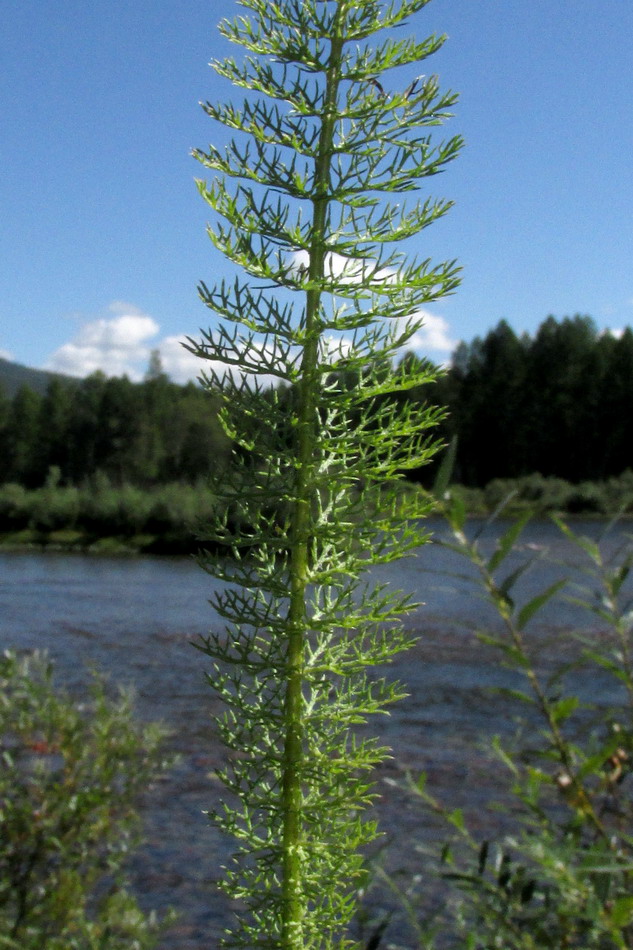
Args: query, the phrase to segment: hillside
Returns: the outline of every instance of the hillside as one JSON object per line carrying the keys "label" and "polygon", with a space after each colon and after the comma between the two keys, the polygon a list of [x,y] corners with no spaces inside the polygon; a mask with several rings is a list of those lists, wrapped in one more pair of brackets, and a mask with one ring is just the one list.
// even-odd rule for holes
{"label": "hillside", "polygon": [[31,368],[0,358],[0,391],[11,399],[22,385],[26,385],[42,396],[45,392],[50,380],[57,379],[70,383],[77,383],[75,378],[56,373]]}

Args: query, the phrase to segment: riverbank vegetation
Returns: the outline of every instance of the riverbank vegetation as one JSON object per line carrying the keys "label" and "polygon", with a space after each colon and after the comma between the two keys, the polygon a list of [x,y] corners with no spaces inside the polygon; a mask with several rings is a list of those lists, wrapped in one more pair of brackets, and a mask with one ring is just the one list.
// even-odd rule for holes
{"label": "riverbank vegetation", "polygon": [[53,550],[74,550],[98,553],[146,553],[191,554],[197,549],[196,531],[211,518],[216,507],[215,497],[204,481],[193,484],[172,483],[144,489],[130,484],[114,487],[107,476],[101,473],[79,486],[58,484],[58,472],[53,468],[44,487],[29,490],[18,484],[0,485],[0,547],[16,550],[38,548]]}
{"label": "riverbank vegetation", "polygon": [[[482,490],[499,479],[519,479],[524,494],[531,479],[560,510],[612,510],[611,488],[578,488],[576,500],[563,484],[606,486],[633,468],[633,332],[628,328],[619,336],[599,332],[589,317],[577,316],[558,321],[547,317],[534,336],[518,335],[503,321],[483,338],[459,345],[446,372],[427,384],[380,396],[380,404],[396,400],[403,406],[419,404],[446,406],[446,417],[437,420],[436,432],[439,442],[455,442],[454,479],[468,489]],[[73,383],[53,379],[44,395],[22,386],[12,399],[2,397],[0,380],[0,485],[17,484],[29,490],[42,488],[54,469],[60,486],[81,488],[104,476],[113,490],[129,486],[154,490],[163,485],[196,485],[225,465],[231,446],[218,420],[219,393],[195,385],[179,386],[163,375],[156,357],[143,384],[96,374]],[[291,386],[278,386],[267,398],[278,400],[281,416],[290,417],[296,396]],[[425,365],[413,353],[396,357],[403,377],[418,372]],[[435,473],[433,465],[406,474],[409,480],[430,488]],[[254,457],[261,453],[259,420],[252,418],[247,433]],[[353,384],[353,372],[340,370],[342,384]],[[478,492],[469,495],[473,508],[483,509]]]}
{"label": "riverbank vegetation", "polygon": [[100,372],[71,384],[53,380],[43,396],[23,386],[11,400],[0,399],[0,483],[15,483],[30,489],[43,487],[53,468],[61,486],[80,486],[97,477],[106,477],[113,486],[153,487],[174,482],[194,484],[225,460],[231,446],[218,421],[219,398],[196,385],[178,386],[158,371],[142,384],[134,384],[126,378],[107,378]]}
{"label": "riverbank vegetation", "polygon": [[[204,540],[206,527],[217,512],[220,501],[205,479],[192,484],[176,482],[146,488],[130,485],[114,486],[106,474],[100,473],[79,486],[59,484],[58,471],[52,468],[45,486],[30,490],[19,484],[0,484],[0,548],[16,550],[41,549],[112,554],[121,553],[194,554]],[[461,498],[469,518],[489,517],[503,501],[506,518],[530,509],[537,518],[556,513],[572,517],[594,518],[633,515],[633,473],[629,469],[619,477],[600,482],[571,483],[560,479],[534,475],[516,479],[495,479],[482,489],[453,485],[451,491]],[[402,494],[425,494],[425,490],[414,483],[403,483]]]}
{"label": "riverbank vegetation", "polygon": [[[43,395],[22,387],[12,400],[0,399],[0,545],[13,548],[40,547],[62,549],[188,553],[196,549],[195,534],[215,513],[218,501],[209,484],[214,472],[223,471],[232,447],[218,419],[220,393],[171,383],[153,360],[153,370],[141,385],[97,374],[72,384],[54,380]],[[483,338],[459,346],[448,371],[433,382],[389,396],[381,394],[378,406],[394,398],[404,405],[438,402],[449,407],[445,417],[436,419],[437,439],[455,446],[453,465],[458,492],[471,516],[487,516],[510,495],[509,514],[529,507],[541,514],[608,516],[633,512],[633,333],[628,329],[619,337],[598,333],[590,318],[577,317],[558,322],[549,317],[533,337],[517,337],[505,322]],[[278,402],[280,419],[291,415],[294,393],[292,387],[270,390],[266,399]],[[407,474],[408,490],[432,485],[437,463]],[[247,434],[252,458],[262,457],[261,427],[251,418]],[[423,364],[410,353],[399,362],[403,375],[419,371]],[[340,371],[341,382],[350,385],[349,371]]]}
{"label": "riverbank vegetation", "polygon": [[450,486],[453,495],[460,497],[468,517],[488,517],[503,505],[504,516],[508,518],[528,510],[535,518],[557,513],[567,516],[600,517],[626,516],[633,514],[633,473],[629,468],[619,476],[600,481],[583,481],[574,483],[555,477],[547,477],[537,474],[515,478],[495,478],[483,488],[474,488],[461,485]]}

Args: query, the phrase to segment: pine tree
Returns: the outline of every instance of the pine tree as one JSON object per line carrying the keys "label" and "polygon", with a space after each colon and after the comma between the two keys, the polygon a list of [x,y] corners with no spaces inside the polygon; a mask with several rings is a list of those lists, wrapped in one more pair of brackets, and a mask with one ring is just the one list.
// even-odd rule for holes
{"label": "pine tree", "polygon": [[240,64],[231,58],[213,63],[216,72],[247,92],[240,108],[228,102],[203,106],[210,117],[237,134],[227,146],[194,153],[216,176],[212,184],[199,183],[200,192],[217,216],[208,235],[239,275],[199,289],[204,303],[223,320],[189,347],[208,363],[206,384],[223,395],[223,422],[235,445],[232,467],[219,472],[214,485],[223,513],[206,537],[232,554],[231,558],[201,557],[204,568],[228,583],[211,601],[226,624],[200,646],[215,663],[209,678],[227,705],[218,727],[231,755],[221,775],[231,798],[215,818],[239,843],[223,886],[247,908],[226,939],[226,946],[294,950],[352,946],[345,934],[363,870],[359,850],[376,836],[376,826],[360,814],[373,798],[368,773],[386,754],[376,741],[355,737],[354,727],[402,695],[401,688],[370,672],[410,644],[399,618],[413,605],[409,596],[371,584],[366,568],[402,557],[425,540],[419,519],[426,509],[420,495],[402,491],[403,472],[426,463],[434,450],[432,430],[440,415],[435,409],[380,397],[429,382],[434,373],[425,363],[414,373],[393,370],[394,360],[419,329],[420,307],[457,287],[455,262],[408,261],[395,244],[410,239],[448,210],[446,200],[405,201],[406,196],[458,154],[460,138],[434,144],[429,130],[445,120],[456,96],[440,93],[436,76],[412,78],[410,67],[438,51],[445,38],[395,39],[392,32],[429,0],[384,3],[373,0],[242,0],[250,14],[220,24],[223,35],[247,51]]}
{"label": "pine tree", "polygon": [[18,482],[30,488],[37,487],[38,477],[37,455],[39,415],[43,398],[27,386],[21,386],[12,400],[4,434],[5,456],[2,462],[4,480]]}

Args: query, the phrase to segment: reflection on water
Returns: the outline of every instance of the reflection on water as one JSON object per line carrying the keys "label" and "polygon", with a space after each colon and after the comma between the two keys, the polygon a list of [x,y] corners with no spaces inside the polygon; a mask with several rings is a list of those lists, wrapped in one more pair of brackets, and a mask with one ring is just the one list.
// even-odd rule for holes
{"label": "reflection on water", "polygon": [[[206,659],[192,648],[191,642],[219,624],[207,601],[216,582],[187,559],[94,557],[56,554],[0,554],[0,644],[4,647],[47,649],[55,660],[58,679],[79,694],[94,666],[135,689],[139,716],[164,719],[176,732],[174,743],[182,759],[173,772],[146,796],[146,843],[133,865],[135,883],[148,907],[174,905],[182,918],[164,942],[164,950],[195,950],[216,945],[227,920],[226,904],[213,887],[227,854],[226,844],[201,813],[215,804],[221,791],[212,773],[222,759],[211,720],[220,707],[204,679]],[[441,833],[421,815],[417,805],[389,781],[402,778],[407,770],[427,772],[433,792],[455,806],[465,806],[477,828],[489,820],[485,807],[498,785],[496,773],[482,747],[484,737],[515,728],[500,699],[489,692],[492,685],[516,685],[514,677],[499,667],[496,655],[476,644],[472,630],[496,624],[490,608],[473,594],[471,567],[437,544],[428,544],[412,559],[373,570],[372,577],[414,593],[424,603],[406,621],[421,636],[415,647],[392,664],[393,675],[407,683],[410,696],[368,727],[391,745],[394,755],[377,774],[380,797],[376,806],[389,846],[388,865],[411,868],[411,840],[429,840]],[[576,608],[560,598],[549,606],[532,633],[543,661],[569,650],[568,629],[589,622]],[[547,549],[554,560],[565,561],[578,557],[551,524],[535,524],[526,530],[518,557],[530,557]],[[526,597],[547,586],[566,569],[542,562],[521,578],[521,591]],[[593,675],[585,681],[577,679],[578,688],[594,697],[607,687]],[[577,526],[596,537],[600,524]],[[494,535],[483,540],[492,550]]]}

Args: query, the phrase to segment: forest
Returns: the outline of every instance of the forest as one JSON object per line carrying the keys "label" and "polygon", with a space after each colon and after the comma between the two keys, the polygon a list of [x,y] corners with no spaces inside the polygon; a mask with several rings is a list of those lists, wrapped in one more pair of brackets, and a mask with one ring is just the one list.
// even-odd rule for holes
{"label": "forest", "polygon": [[534,337],[517,335],[504,320],[483,338],[457,347],[450,370],[438,384],[434,398],[449,409],[444,436],[457,436],[458,444],[456,479],[467,486],[481,487],[496,478],[516,478],[536,472],[576,483],[587,480],[605,480],[633,467],[633,332],[627,327],[620,336],[599,332],[591,317],[578,315],[558,321],[550,315],[540,326]]}
{"label": "forest", "polygon": [[[633,332],[629,327],[619,336],[599,332],[591,317],[578,315],[560,320],[548,316],[534,336],[516,334],[504,320],[482,338],[458,345],[449,368],[434,384],[409,391],[402,397],[447,407],[435,434],[444,445],[456,438],[455,481],[466,486],[480,489],[495,479],[516,479],[537,473],[573,483],[614,478],[633,467]],[[96,374],[72,384],[53,379],[43,396],[24,386],[10,399],[0,396],[0,484],[14,483],[33,490],[45,484],[52,468],[61,486],[79,486],[99,476],[115,486],[154,487],[171,483],[196,484],[227,459],[230,446],[218,420],[215,396],[192,383],[182,387],[170,381],[154,361],[143,384]],[[403,374],[413,370],[420,359],[408,352],[399,364]],[[428,485],[434,474],[431,467],[411,474],[414,480]],[[281,395],[291,402],[292,391]]]}
{"label": "forest", "polygon": [[15,483],[31,489],[44,485],[51,469],[55,468],[61,485],[79,485],[101,473],[115,486],[130,485],[146,487],[174,482],[192,484],[206,475],[211,465],[227,455],[229,446],[217,418],[217,405],[212,395],[192,383],[182,387],[171,382],[159,371],[138,385],[124,377],[107,378],[100,372],[71,384],[53,379],[42,396],[27,386],[21,387],[12,399],[0,399],[0,484]]}

